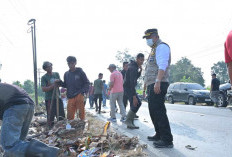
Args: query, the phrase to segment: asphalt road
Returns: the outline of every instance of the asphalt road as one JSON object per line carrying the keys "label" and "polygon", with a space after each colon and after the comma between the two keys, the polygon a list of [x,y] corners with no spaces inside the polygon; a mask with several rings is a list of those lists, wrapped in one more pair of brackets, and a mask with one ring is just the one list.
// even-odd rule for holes
{"label": "asphalt road", "polygon": [[[154,157],[158,156],[159,157],[232,157],[232,111],[226,108],[217,108],[210,106],[197,106],[174,104],[166,104],[168,117],[169,117],[172,132],[174,139],[174,149],[160,149],[154,148],[151,142],[146,139],[148,135],[154,135],[154,130],[153,125],[150,119],[147,103],[144,102],[141,107],[138,113],[140,117],[139,120],[135,120],[135,124],[140,126],[140,129],[136,130],[130,130],[126,128],[125,124],[120,122],[120,114],[117,114],[117,123],[113,123],[113,127],[120,132],[125,134],[129,136],[138,136],[142,144],[147,144],[148,146],[147,153],[148,151],[149,156]],[[105,121],[109,116],[109,105],[107,102],[107,107],[102,109],[107,112],[102,114],[97,116]],[[192,150],[186,148],[187,144],[196,149]],[[96,112],[94,110],[86,109],[94,114]]]}

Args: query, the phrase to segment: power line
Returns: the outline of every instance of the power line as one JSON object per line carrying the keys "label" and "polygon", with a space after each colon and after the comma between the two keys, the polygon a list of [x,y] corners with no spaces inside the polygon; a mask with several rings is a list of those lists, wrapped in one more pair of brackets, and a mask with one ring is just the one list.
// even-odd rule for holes
{"label": "power line", "polygon": [[[9,3],[18,14],[19,15],[23,18],[26,18],[27,17],[22,14],[21,13],[17,8],[14,3],[10,0],[8,0]],[[23,20],[24,20],[25,19],[23,19]]]}
{"label": "power line", "polygon": [[13,42],[8,38],[4,32],[0,30],[0,31],[2,34],[11,45],[14,46]]}
{"label": "power line", "polygon": [[223,44],[224,43],[218,43],[220,44],[213,45],[209,47],[201,49],[202,50],[195,51],[195,52],[188,55],[189,56],[193,56],[197,55],[201,52],[204,52],[200,54],[204,54],[204,53],[212,50],[213,49],[221,47]]}
{"label": "power line", "polygon": [[[196,57],[191,57],[194,59],[205,57],[210,55],[218,53],[218,52],[221,50],[215,49],[206,54],[201,55]],[[223,54],[223,53],[222,52],[222,54]]]}

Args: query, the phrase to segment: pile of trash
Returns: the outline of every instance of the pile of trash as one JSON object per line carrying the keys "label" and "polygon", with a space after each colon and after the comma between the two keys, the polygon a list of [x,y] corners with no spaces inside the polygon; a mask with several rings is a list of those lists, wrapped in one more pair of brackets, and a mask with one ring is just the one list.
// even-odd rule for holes
{"label": "pile of trash", "polygon": [[98,120],[95,116],[89,113],[86,113],[86,121],[81,121],[80,119],[76,119],[69,121],[65,120],[57,122],[51,130],[48,130],[46,124],[46,118],[42,116],[36,116],[33,121],[30,128],[29,133],[28,139],[35,138],[51,146],[55,146],[61,149],[60,157],[64,157],[68,156],[75,157],[112,157],[116,156],[120,157],[145,156],[147,155],[142,151],[147,147],[144,145],[140,145],[137,137],[130,138],[124,135],[120,135],[113,130],[110,126],[110,122],[106,122],[106,124],[102,121]]}

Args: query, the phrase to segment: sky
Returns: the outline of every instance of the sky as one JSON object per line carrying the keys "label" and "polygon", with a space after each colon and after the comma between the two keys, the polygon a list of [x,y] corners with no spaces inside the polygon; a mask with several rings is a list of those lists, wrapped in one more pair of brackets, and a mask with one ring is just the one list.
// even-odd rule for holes
{"label": "sky", "polygon": [[[117,51],[123,51],[127,48],[131,54],[135,56],[138,52],[150,52],[150,48],[146,45],[146,41],[142,37],[146,29],[153,28],[158,28],[160,39],[170,45],[172,56],[172,65],[183,57],[188,57],[195,66],[202,68],[206,85],[210,85],[211,75],[211,68],[213,64],[224,60],[224,43],[227,35],[232,28],[232,0],[164,0],[160,1],[154,0],[0,0],[0,62],[2,65],[0,72],[0,77],[3,82],[11,83],[17,80],[22,82],[27,79],[33,80],[33,74],[32,47],[31,34],[27,32],[30,27],[27,23],[31,18],[36,19],[37,55],[38,68],[42,68],[43,61],[49,61],[53,63],[53,71],[59,72],[62,77],[64,73],[68,68],[66,61],[67,56],[72,55],[77,57],[77,66],[82,68],[86,73],[91,82],[97,78],[99,72],[103,73],[105,81],[109,81],[110,72],[106,69],[110,63],[119,64],[115,58]],[[148,53],[144,54],[148,58]]]}

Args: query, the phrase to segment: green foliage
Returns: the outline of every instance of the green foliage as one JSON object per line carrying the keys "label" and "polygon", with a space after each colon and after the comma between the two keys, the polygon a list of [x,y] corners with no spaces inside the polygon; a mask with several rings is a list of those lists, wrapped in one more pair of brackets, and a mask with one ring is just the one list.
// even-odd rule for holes
{"label": "green foliage", "polygon": [[207,86],[206,89],[207,90],[211,91],[209,90],[211,90],[211,86]]}
{"label": "green foliage", "polygon": [[203,77],[203,72],[201,72],[201,68],[196,67],[192,64],[190,60],[185,57],[184,57],[175,64],[170,66],[170,81],[171,83],[176,82],[185,81],[189,81],[201,84],[203,87],[205,81]]}
{"label": "green foliage", "polygon": [[186,78],[186,76],[182,76],[184,77],[179,81],[182,82],[186,82],[193,83],[193,82],[190,77]]}
{"label": "green foliage", "polygon": [[[130,54],[129,53],[128,49],[123,50],[125,51],[117,51],[116,58],[120,63],[126,62],[124,61],[130,62],[130,60],[134,60],[135,58],[135,56],[133,56]],[[121,65],[120,67],[122,67]]]}
{"label": "green foliage", "polygon": [[116,60],[120,61],[118,62],[122,64],[118,65],[116,65],[118,70],[121,71],[123,68],[123,62],[130,62],[130,60],[134,60],[135,56],[134,58],[130,53],[129,55],[129,51],[126,49],[123,51],[117,51],[117,53],[115,57],[116,57]]}
{"label": "green foliage", "polygon": [[34,92],[34,84],[31,80],[28,80],[24,81],[23,89],[28,93],[31,94]]}
{"label": "green foliage", "polygon": [[143,95],[143,90],[139,89],[135,91],[140,95]]}
{"label": "green foliage", "polygon": [[[38,96],[38,104],[42,104],[44,101],[45,100],[43,96]],[[32,99],[35,103],[35,94],[33,93],[28,95],[32,98]]]}
{"label": "green foliage", "polygon": [[[34,82],[30,80],[26,80],[23,85],[19,82],[21,81],[14,81],[13,84],[18,86],[24,89],[35,102],[35,95],[34,86]],[[43,102],[44,100],[45,93],[43,92],[41,87],[38,87],[38,100],[39,104]]]}
{"label": "green foliage", "polygon": [[38,87],[38,96],[43,97],[45,97],[45,93],[43,92],[41,87]]}
{"label": "green foliage", "polygon": [[224,61],[220,61],[216,63],[211,67],[212,74],[213,73],[215,73],[216,74],[218,79],[219,79],[222,84],[228,82],[229,78],[227,72],[227,67],[225,62]]}
{"label": "green foliage", "polygon": [[[116,61],[117,59],[121,65],[116,65],[118,70],[120,71],[123,69],[122,65],[123,67],[123,62],[127,61],[128,62],[130,63],[131,60],[135,60],[136,57],[130,54],[128,50],[126,49],[123,51],[117,51],[116,57]],[[144,81],[143,82],[144,76],[142,76],[138,79],[138,83],[136,88],[139,89],[141,89],[143,87]]]}
{"label": "green foliage", "polygon": [[15,81],[14,80],[13,85],[16,85],[22,88],[24,86],[19,82],[21,81]]}

